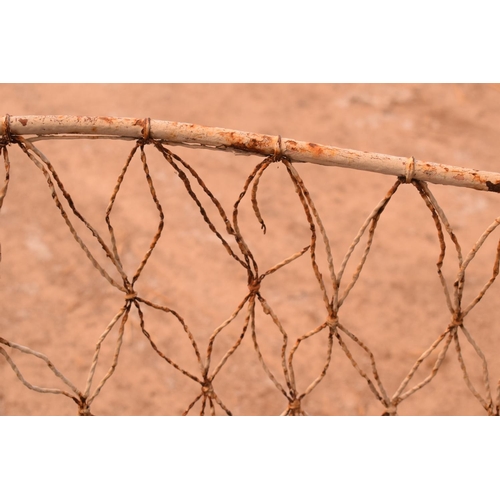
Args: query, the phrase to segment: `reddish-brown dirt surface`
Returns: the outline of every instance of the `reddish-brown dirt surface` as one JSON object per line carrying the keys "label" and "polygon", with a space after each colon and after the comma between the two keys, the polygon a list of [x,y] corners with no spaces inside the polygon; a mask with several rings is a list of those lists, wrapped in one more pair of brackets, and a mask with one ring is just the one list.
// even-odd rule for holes
{"label": "reddish-brown dirt surface", "polygon": [[[130,85],[8,85],[0,85],[1,115],[65,114],[69,115],[147,117],[269,134],[341,147],[499,172],[497,160],[500,156],[500,87],[493,85],[248,84]],[[42,173],[15,145],[10,145],[11,180],[0,215],[0,337],[45,354],[76,387],[83,391],[98,339],[123,303],[123,295],[100,275],[78,246],[54,203]],[[446,330],[451,318],[435,267],[440,250],[433,218],[413,185],[402,185],[381,216],[366,265],[339,314],[342,323],[372,350],[387,394],[393,394],[421,354]],[[148,164],[166,218],[163,234],[135,287],[140,296],[175,310],[184,318],[204,357],[210,336],[232,313],[248,291],[244,269],[229,255],[208,227],[171,166],[149,146]],[[200,392],[200,386],[157,355],[141,331],[138,313],[132,306],[116,370],[90,407],[96,415],[180,415]],[[296,164],[328,232],[336,270],[362,223],[397,179],[384,175],[306,164]],[[37,141],[37,145],[51,161],[80,212],[109,241],[104,212],[133,142],[105,140]],[[240,227],[263,271],[310,244],[309,226],[284,165],[270,165],[259,183],[258,202],[268,230],[263,235],[248,196],[241,202]],[[248,331],[212,384],[220,399],[236,415],[273,415],[282,413],[289,403],[264,372]],[[326,314],[308,253],[264,280],[261,291],[278,316],[289,337],[288,352],[298,338],[325,321]],[[132,162],[111,216],[125,272],[132,275],[148,248],[159,221],[138,156]],[[385,410],[335,341],[326,377],[302,400],[302,408],[312,415],[381,415]],[[466,385],[453,342],[434,380],[399,405],[398,415],[483,415],[487,413]],[[499,194],[452,187],[429,185],[455,231],[465,255],[500,212]],[[229,216],[248,175],[262,158],[227,153],[170,147],[198,172]],[[0,355],[0,415],[75,415],[79,410],[73,401],[62,395],[36,393],[23,385],[4,357]],[[466,319],[466,325],[487,359],[493,397],[500,377],[499,286],[496,282]],[[198,377],[201,370],[187,335],[173,316],[146,308],[145,326],[163,353]],[[328,329],[302,342],[294,357],[295,380],[302,393],[321,372],[327,359]],[[256,316],[257,335],[265,361],[282,385],[284,380],[280,357],[283,336],[260,308]],[[468,304],[492,275],[498,236],[494,232],[467,271],[464,303]],[[35,386],[64,388],[43,361],[5,347],[27,381]],[[213,369],[243,331],[245,310],[216,339],[212,356]],[[462,333],[458,334],[470,380],[485,398],[481,359]],[[110,368],[118,334],[117,326],[102,345],[93,388]],[[71,215],[71,221],[99,262],[112,274],[113,267],[87,229]],[[458,265],[454,246],[448,237],[444,274],[451,288]],[[346,340],[362,370],[371,375],[370,358],[354,342]],[[423,362],[409,388],[426,378],[435,364],[438,350]],[[208,197],[199,196],[220,231],[230,240]],[[363,253],[357,248],[344,276],[351,277]],[[317,250],[322,275],[329,276],[324,252]],[[190,412],[200,413],[200,400]]]}

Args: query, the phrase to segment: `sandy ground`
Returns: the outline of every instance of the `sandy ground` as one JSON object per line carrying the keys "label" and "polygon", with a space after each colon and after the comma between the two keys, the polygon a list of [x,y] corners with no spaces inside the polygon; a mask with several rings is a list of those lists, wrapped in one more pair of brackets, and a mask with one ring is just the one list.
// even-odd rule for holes
{"label": "sandy ground", "polygon": [[[280,85],[119,85],[0,85],[1,114],[21,115],[52,114],[146,117],[257,132],[342,147],[499,172],[500,88],[494,85]],[[14,146],[10,146],[11,181],[0,216],[0,337],[45,354],[74,385],[83,391],[99,337],[123,303],[123,295],[102,278],[82,252],[54,204],[42,173]],[[392,396],[416,360],[448,326],[451,318],[435,268],[440,249],[432,216],[413,186],[402,185],[382,215],[365,268],[341,310],[340,321],[372,350],[386,391]],[[148,163],[165,215],[165,231],[135,287],[141,297],[176,310],[185,320],[204,356],[211,333],[228,318],[247,292],[245,271],[229,255],[208,228],[175,172],[156,152],[147,148]],[[127,323],[117,368],[90,408],[97,415],[180,415],[200,392],[200,386],[159,357],[141,331],[139,317],[134,307]],[[383,175],[304,164],[296,166],[308,188],[328,232],[337,269],[363,221],[396,180]],[[131,148],[130,141],[44,141],[37,144],[53,163],[80,212],[108,239],[104,214],[117,178]],[[268,230],[263,235],[248,198],[241,204],[241,228],[263,271],[309,244],[308,224],[284,166],[272,165],[262,178],[257,199]],[[287,409],[287,401],[262,369],[249,333],[215,378],[213,388],[234,415],[276,415]],[[324,321],[325,311],[307,254],[266,279],[261,290],[289,335],[289,344]],[[158,213],[150,196],[139,159],[134,158],[111,216],[125,271],[132,276],[158,227]],[[313,415],[381,415],[385,410],[335,341],[327,375],[302,402],[302,409]],[[486,413],[465,383],[453,344],[434,380],[399,405],[399,415],[482,415]],[[465,254],[500,211],[498,195],[447,186],[430,186],[457,234]],[[194,167],[229,214],[258,158],[176,147],[170,149]],[[0,357],[0,415],[76,415],[79,408],[66,396],[33,392],[20,382],[4,357]],[[487,359],[494,395],[500,377],[499,286],[496,281],[465,322]],[[194,351],[185,331],[172,315],[146,309],[145,323],[159,349],[192,374],[201,375]],[[328,334],[326,329],[302,343],[293,360],[298,390],[303,392],[320,373],[327,358]],[[260,310],[257,315],[257,334],[265,360],[280,383],[285,384],[280,358],[282,334]],[[494,233],[472,263],[467,275],[464,302],[468,304],[491,275],[498,238]],[[42,360],[5,348],[30,384],[44,387],[64,387]],[[243,312],[214,342],[213,369],[242,332]],[[480,358],[462,334],[463,354],[472,383],[485,396]],[[111,366],[118,333],[116,326],[102,346],[93,388]],[[86,228],[72,216],[76,228],[99,262],[112,274],[112,267]],[[453,245],[449,239],[444,272],[451,287],[458,265]],[[353,341],[347,341],[362,370],[370,374],[370,359]],[[436,352],[423,362],[414,384],[428,377],[437,358]],[[225,230],[206,196],[202,200],[221,233]],[[357,249],[345,275],[353,274],[362,251]],[[323,274],[329,273],[323,253],[317,256]],[[200,413],[200,401],[190,413]]]}

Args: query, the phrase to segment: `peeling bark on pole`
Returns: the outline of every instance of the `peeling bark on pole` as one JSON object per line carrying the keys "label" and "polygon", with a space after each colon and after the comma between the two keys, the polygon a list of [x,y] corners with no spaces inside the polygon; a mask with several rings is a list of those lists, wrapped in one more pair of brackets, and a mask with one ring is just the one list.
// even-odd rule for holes
{"label": "peeling bark on pole", "polygon": [[[32,135],[53,137],[53,134],[62,134],[75,136],[84,135],[138,139],[143,138],[149,123],[149,138],[179,145],[201,147],[239,153],[266,156],[280,153],[295,162],[303,162],[369,171],[389,175],[407,177],[410,159],[376,153],[356,151],[272,136],[185,123],[144,119],[55,115],[39,116],[6,116],[2,120],[2,136],[6,134],[28,136]],[[438,184],[444,184],[496,192],[500,192],[500,173],[477,170],[415,160],[411,173],[411,178]]]}

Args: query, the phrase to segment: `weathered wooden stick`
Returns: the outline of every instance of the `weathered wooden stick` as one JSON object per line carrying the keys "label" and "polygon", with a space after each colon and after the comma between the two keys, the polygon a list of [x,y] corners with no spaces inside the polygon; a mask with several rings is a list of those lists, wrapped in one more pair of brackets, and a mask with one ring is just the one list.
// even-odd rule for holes
{"label": "weathered wooden stick", "polygon": [[93,136],[116,137],[132,139],[149,138],[173,144],[202,147],[239,153],[266,156],[276,154],[285,156],[295,162],[303,162],[369,171],[388,175],[403,176],[408,182],[412,179],[494,192],[500,192],[500,173],[458,167],[375,153],[344,149],[307,142],[273,136],[192,124],[148,119],[74,116],[57,115],[35,116],[11,116],[7,115],[2,118],[1,132],[3,136],[34,135],[48,138],[57,138],[54,134],[75,136]]}

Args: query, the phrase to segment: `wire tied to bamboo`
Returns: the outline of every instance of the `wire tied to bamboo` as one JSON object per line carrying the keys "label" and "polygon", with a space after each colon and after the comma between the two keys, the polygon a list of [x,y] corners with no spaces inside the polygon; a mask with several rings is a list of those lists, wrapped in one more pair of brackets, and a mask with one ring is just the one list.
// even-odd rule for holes
{"label": "wire tied to bamboo", "polygon": [[151,131],[151,119],[148,117],[144,119],[144,126],[142,130],[142,140],[143,144],[148,144],[152,142]]}
{"label": "wire tied to bamboo", "polygon": [[411,183],[414,177],[415,173],[415,159],[413,156],[408,158],[406,165],[406,172],[405,181],[408,185],[409,184]]}
{"label": "wire tied to bamboo", "polygon": [[279,162],[283,159],[284,155],[285,157],[283,148],[281,135],[278,135],[276,141],[274,149],[274,153],[272,157],[272,161],[275,162]]}
{"label": "wire tied to bamboo", "polygon": [[10,115],[6,114],[4,118],[3,124],[2,127],[2,137],[0,140],[0,146],[5,146],[15,141],[14,140],[14,139],[11,132],[10,119]]}

